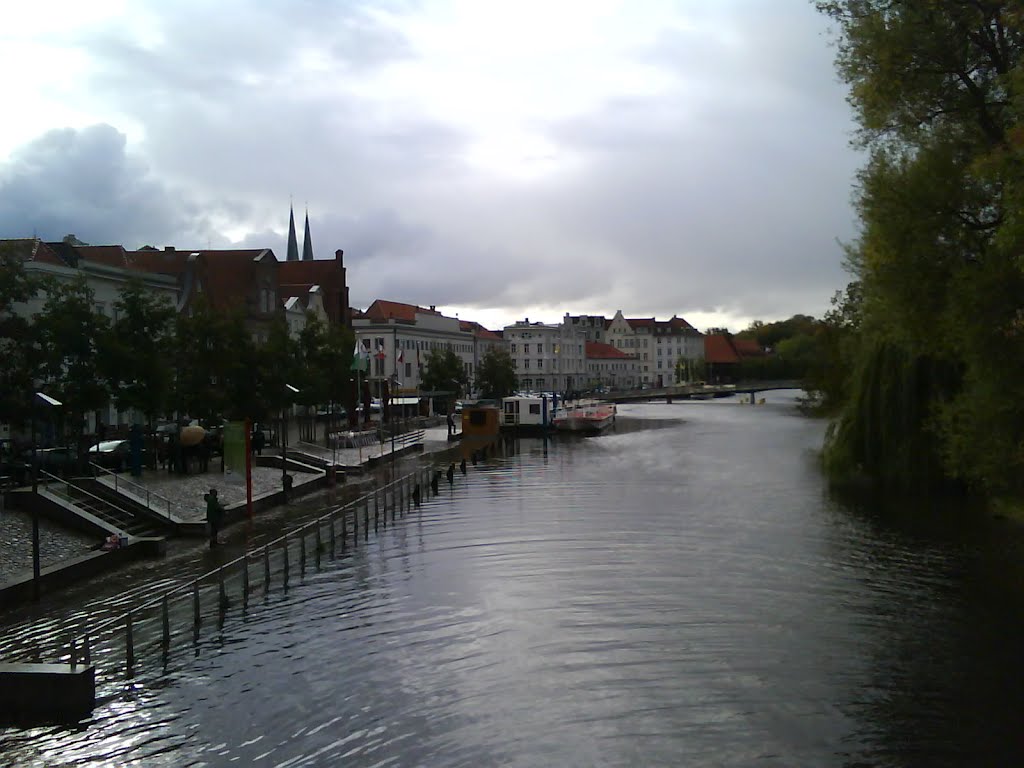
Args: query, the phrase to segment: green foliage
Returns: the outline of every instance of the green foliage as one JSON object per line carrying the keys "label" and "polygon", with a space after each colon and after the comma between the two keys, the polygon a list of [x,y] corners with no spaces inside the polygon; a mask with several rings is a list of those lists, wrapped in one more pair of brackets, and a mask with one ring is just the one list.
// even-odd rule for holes
{"label": "green foliage", "polygon": [[36,372],[40,388],[47,394],[62,402],[62,414],[69,419],[71,431],[81,436],[85,414],[105,406],[109,400],[110,389],[100,362],[100,352],[105,343],[109,325],[108,319],[95,308],[94,295],[84,278],[80,277],[73,282],[53,282],[47,288],[47,296],[42,310],[34,320],[39,366]]}
{"label": "green foliage", "polygon": [[862,227],[859,240],[850,247],[849,261],[858,281],[858,295],[826,320],[826,351],[853,375],[847,385],[827,378],[822,390],[845,403],[828,441],[827,465],[837,473],[863,472],[890,486],[911,488],[955,482],[989,493],[1022,492],[1024,472],[1024,402],[1019,373],[1024,363],[1024,329],[1021,325],[1022,274],[1024,181],[1020,55],[1024,41],[1019,3],[893,3],[889,0],[838,0],[817,5],[839,25],[838,68],[849,85],[861,128],[859,139],[871,157],[859,177],[858,206]]}
{"label": "green foliage", "polygon": [[133,279],[125,285],[115,306],[117,314],[104,350],[102,365],[111,384],[114,400],[120,410],[136,409],[145,415],[150,423],[165,412],[169,401],[172,376],[175,308],[165,297],[157,297],[147,291],[141,280]]}
{"label": "green foliage", "polygon": [[940,404],[947,402],[960,385],[960,372],[956,364],[916,354],[893,342],[877,342],[861,359],[861,369],[857,371],[848,405],[831,427],[826,441],[825,464],[833,478],[842,481],[868,477],[885,487],[906,491],[925,491],[948,483],[953,479],[943,469],[942,456],[936,440],[936,415]]}
{"label": "green foliage", "polygon": [[783,341],[798,336],[812,336],[818,331],[818,321],[810,316],[798,314],[786,320],[767,324],[757,320],[753,321],[750,327],[735,336],[742,338],[750,338],[756,340],[760,347],[773,349]]}
{"label": "green foliage", "polygon": [[453,351],[434,349],[427,353],[425,361],[425,368],[421,380],[421,388],[427,391],[453,391],[455,397],[460,397],[466,389],[468,380],[462,360]]}
{"label": "green foliage", "polygon": [[0,242],[0,358],[3,362],[0,366],[0,421],[22,425],[27,417],[38,361],[33,353],[37,349],[34,338],[35,326],[15,311],[17,306],[35,297],[41,288],[41,282],[25,272],[21,255],[11,242]]}
{"label": "green foliage", "polygon": [[491,346],[485,353],[481,360],[477,371],[476,386],[482,397],[490,399],[498,399],[512,395],[517,387],[517,380],[512,359],[508,352]]}

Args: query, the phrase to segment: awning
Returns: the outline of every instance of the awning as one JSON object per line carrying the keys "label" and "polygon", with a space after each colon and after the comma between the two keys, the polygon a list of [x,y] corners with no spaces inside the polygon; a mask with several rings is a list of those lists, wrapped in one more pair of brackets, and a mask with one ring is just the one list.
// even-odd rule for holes
{"label": "awning", "polygon": [[397,397],[391,399],[390,402],[393,405],[399,406],[410,405],[417,405],[419,402],[419,398],[413,397]]}

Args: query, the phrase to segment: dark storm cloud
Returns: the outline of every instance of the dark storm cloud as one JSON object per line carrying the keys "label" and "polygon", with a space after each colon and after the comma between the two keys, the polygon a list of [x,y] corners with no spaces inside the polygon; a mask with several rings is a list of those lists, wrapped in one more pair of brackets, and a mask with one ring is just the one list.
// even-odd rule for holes
{"label": "dark storm cloud", "polygon": [[108,125],[94,125],[81,130],[63,129],[50,131],[16,151],[7,162],[0,164],[0,237],[23,237],[35,234],[45,239],[59,239],[70,232],[90,243],[125,243],[129,248],[157,240],[178,237],[183,233],[204,234],[204,225],[193,206],[152,178],[143,162],[127,153],[125,136]]}
{"label": "dark storm cloud", "polygon": [[851,237],[850,184],[858,158],[848,149],[849,112],[835,78],[823,22],[810,5],[742,2],[702,5],[692,27],[672,27],[631,57],[666,80],[645,95],[618,95],[570,119],[533,121],[525,128],[552,142],[554,168],[525,180],[469,164],[466,152],[479,137],[479,127],[404,101],[374,77],[421,55],[393,21],[415,3],[232,2],[153,4],[146,35],[112,25],[77,41],[90,57],[88,100],[136,139],[127,153],[124,136],[109,126],[54,132],[25,147],[0,168],[0,226],[5,234],[25,234],[27,226],[56,237],[72,231],[87,240],[193,247],[228,245],[232,236],[248,247],[271,247],[283,259],[288,200],[294,200],[301,235],[302,209],[309,204],[315,251],[323,259],[344,248],[354,303],[363,306],[378,297],[423,304],[568,310],[664,316],[722,308],[737,316],[777,317],[824,310],[832,292],[846,282],[836,238]]}

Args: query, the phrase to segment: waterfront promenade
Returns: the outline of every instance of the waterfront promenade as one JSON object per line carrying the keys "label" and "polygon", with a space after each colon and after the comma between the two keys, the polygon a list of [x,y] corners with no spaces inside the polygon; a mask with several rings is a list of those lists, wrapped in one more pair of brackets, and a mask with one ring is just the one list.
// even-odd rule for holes
{"label": "waterfront promenade", "polygon": [[[211,462],[209,472],[175,476],[160,470],[146,470],[142,477],[127,479],[169,499],[173,516],[184,522],[205,523],[205,493],[216,486],[222,504],[229,508],[246,505],[246,490],[244,484],[230,482],[223,476],[219,459]],[[325,499],[346,497],[349,486],[355,492],[375,482],[374,475],[363,476],[372,463],[379,465],[391,456],[391,442],[376,443],[360,448],[328,449],[299,441],[297,433],[290,438],[289,453],[304,452],[314,453],[349,470],[334,491],[317,493],[308,500],[298,499],[260,515],[260,525],[285,525],[290,516],[300,515],[309,507],[323,504]],[[26,513],[7,509],[0,518],[0,527],[6,546],[0,549],[0,584],[31,570],[31,520]],[[44,568],[58,564],[63,560],[88,554],[101,542],[97,537],[54,524],[44,518],[41,522],[41,561]],[[258,499],[281,490],[282,476],[280,468],[255,466],[252,473],[253,498]],[[425,455],[447,450],[454,445],[447,440],[447,428],[443,425],[424,428],[422,443]],[[205,547],[207,543],[190,540],[171,540],[168,554]],[[323,473],[309,474],[292,472],[298,497],[304,483],[321,478]],[[230,525],[221,533],[229,547],[244,526]],[[263,451],[264,456],[274,456],[274,448]]]}

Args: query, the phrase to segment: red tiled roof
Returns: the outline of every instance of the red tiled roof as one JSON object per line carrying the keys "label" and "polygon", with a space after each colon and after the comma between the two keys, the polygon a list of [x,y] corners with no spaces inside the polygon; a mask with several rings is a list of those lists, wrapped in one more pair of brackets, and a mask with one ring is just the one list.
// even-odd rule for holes
{"label": "red tiled roof", "polygon": [[257,258],[266,252],[271,261],[276,261],[270,249],[248,249],[244,250],[215,250],[194,252],[206,263],[203,277],[204,291],[213,307],[223,310],[238,307],[245,307],[247,300],[255,289],[254,270]]}
{"label": "red tiled roof", "polygon": [[592,341],[585,341],[585,353],[587,358],[596,359],[635,359],[633,355],[628,354],[607,343]]}
{"label": "red tiled roof", "polygon": [[674,329],[685,330],[695,330],[692,325],[685,320],[685,319],[674,316],[668,321],[669,327]]}
{"label": "red tiled roof", "polygon": [[472,332],[477,338],[493,340],[500,340],[504,337],[500,333],[487,329],[479,323],[475,321],[460,320],[460,330],[464,332]]}
{"label": "red tiled roof", "polygon": [[80,257],[92,262],[118,268],[126,268],[130,267],[126,252],[122,245],[80,246],[73,246]]}
{"label": "red tiled roof", "polygon": [[46,243],[34,238],[12,239],[0,240],[0,245],[8,246],[24,261],[32,261],[59,266],[68,266]]}
{"label": "red tiled roof", "polygon": [[186,270],[187,262],[190,252],[175,250],[154,250],[146,249],[127,253],[127,256],[131,264],[137,269],[143,271],[180,277]]}
{"label": "red tiled roof", "polygon": [[705,361],[710,364],[735,363],[739,362],[739,357],[729,338],[723,335],[706,335],[704,339],[705,357]]}
{"label": "red tiled roof", "polygon": [[631,328],[647,327],[648,328],[653,327],[656,321],[653,317],[649,318],[640,318],[632,319],[626,318],[626,322],[630,325]]}
{"label": "red tiled roof", "polygon": [[764,350],[760,347],[755,339],[735,337],[733,336],[732,343],[739,357],[760,357],[765,356]]}
{"label": "red tiled roof", "polygon": [[378,322],[394,318],[411,322],[415,320],[415,314],[420,313],[424,314],[441,315],[435,310],[427,309],[414,305],[377,299],[370,305],[362,316]]}

